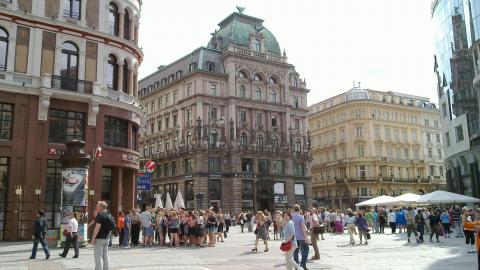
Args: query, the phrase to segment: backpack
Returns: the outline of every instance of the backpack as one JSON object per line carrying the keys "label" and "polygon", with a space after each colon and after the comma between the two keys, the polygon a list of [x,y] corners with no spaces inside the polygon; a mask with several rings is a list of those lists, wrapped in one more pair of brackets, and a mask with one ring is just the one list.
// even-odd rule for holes
{"label": "backpack", "polygon": [[107,225],[108,232],[109,231],[113,232],[113,234],[114,236],[118,236],[118,230],[114,219],[112,215],[108,212],[106,212],[107,220],[108,221],[106,225]]}

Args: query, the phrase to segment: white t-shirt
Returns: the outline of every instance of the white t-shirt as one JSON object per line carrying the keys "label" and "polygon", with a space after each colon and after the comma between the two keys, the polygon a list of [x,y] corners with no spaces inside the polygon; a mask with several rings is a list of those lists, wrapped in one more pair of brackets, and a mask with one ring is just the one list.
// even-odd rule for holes
{"label": "white t-shirt", "polygon": [[72,233],[77,232],[78,232],[78,223],[76,219],[75,218],[71,218],[68,223],[68,231]]}
{"label": "white t-shirt", "polygon": [[204,221],[203,216],[198,216],[196,222],[197,220],[197,224],[202,225],[204,224]]}
{"label": "white t-shirt", "polygon": [[146,211],[145,211],[140,214],[140,218],[142,226],[142,227],[147,228],[149,228],[151,223],[152,216],[150,212]]}

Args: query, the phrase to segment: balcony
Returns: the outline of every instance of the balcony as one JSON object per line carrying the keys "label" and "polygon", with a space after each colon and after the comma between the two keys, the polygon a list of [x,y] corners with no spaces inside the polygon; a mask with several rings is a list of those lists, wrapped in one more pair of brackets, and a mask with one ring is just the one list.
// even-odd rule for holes
{"label": "balcony", "polygon": [[75,92],[90,94],[92,94],[93,86],[93,82],[66,77],[62,76],[52,75],[51,82],[51,88],[56,89]]}
{"label": "balcony", "polygon": [[276,62],[281,62],[285,63],[286,62],[286,58],[285,57],[269,53],[264,53],[258,52],[248,49],[235,46],[230,46],[227,51],[232,51],[241,55],[250,56],[258,58],[261,58]]}

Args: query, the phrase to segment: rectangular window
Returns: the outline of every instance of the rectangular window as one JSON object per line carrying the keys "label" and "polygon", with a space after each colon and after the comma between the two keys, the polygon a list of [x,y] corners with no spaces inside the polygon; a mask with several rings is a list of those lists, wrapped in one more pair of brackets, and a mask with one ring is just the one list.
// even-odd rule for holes
{"label": "rectangular window", "polygon": [[210,109],[210,120],[212,121],[216,121],[217,119],[217,108],[213,108],[215,107],[211,108]]}
{"label": "rectangular window", "polygon": [[273,163],[273,173],[276,174],[284,174],[284,161],[282,160],[274,160]]}
{"label": "rectangular window", "polygon": [[365,180],[366,178],[366,169],[364,165],[360,166],[358,166],[358,173],[361,180]]}
{"label": "rectangular window", "polygon": [[299,119],[295,119],[295,129],[297,129],[297,131],[300,127],[300,123]]}
{"label": "rectangular window", "polygon": [[179,70],[177,71],[175,77],[176,75],[176,79],[180,78],[182,75],[182,70]]}
{"label": "rectangular window", "polygon": [[439,128],[439,124],[438,120],[434,120],[434,126],[435,128]]}
{"label": "rectangular window", "polygon": [[459,142],[464,140],[463,129],[462,125],[460,125],[455,127],[456,138],[456,142]]}
{"label": "rectangular window", "polygon": [[241,168],[243,172],[253,172],[253,160],[251,159],[245,158],[241,160]]}
{"label": "rectangular window", "polygon": [[403,142],[407,142],[408,140],[408,136],[407,131],[406,129],[402,129],[402,138]]}
{"label": "rectangular window", "polygon": [[173,94],[173,104],[175,105],[177,101],[177,97],[178,95],[176,90]]}
{"label": "rectangular window", "polygon": [[451,146],[450,145],[450,141],[449,132],[446,132],[445,135],[445,142],[447,147]]}
{"label": "rectangular window", "polygon": [[440,143],[440,134],[435,134],[437,144],[438,143]]}
{"label": "rectangular window", "polygon": [[169,170],[170,168],[169,163],[165,163],[164,166],[164,175],[165,177],[169,176],[170,171]]}
{"label": "rectangular window", "polygon": [[186,117],[188,122],[191,122],[192,120],[192,109],[188,109],[187,112],[187,117]]}
{"label": "rectangular window", "polygon": [[425,126],[429,126],[429,119],[424,119],[424,124]]}
{"label": "rectangular window", "polygon": [[419,158],[419,150],[418,149],[414,149],[414,157],[417,161]]}
{"label": "rectangular window", "polygon": [[215,84],[211,84],[210,87],[210,95],[215,96],[217,96],[217,88]]}
{"label": "rectangular window", "polygon": [[0,139],[8,140],[12,138],[13,122],[13,105],[11,104],[4,103],[0,103]]}
{"label": "rectangular window", "polygon": [[356,127],[356,137],[362,137],[363,135],[363,128],[361,127]]}
{"label": "rectangular window", "polygon": [[207,61],[206,63],[207,69],[209,72],[214,72],[215,70],[215,63]]}
{"label": "rectangular window", "polygon": [[21,26],[17,26],[16,40],[15,57],[15,64],[14,68],[15,72],[23,73],[27,73],[28,61],[29,48],[30,34],[30,28]]}
{"label": "rectangular window", "polygon": [[404,148],[404,159],[409,159],[409,149],[408,148]]}
{"label": "rectangular window", "polygon": [[104,121],[104,144],[107,146],[120,147],[127,148],[128,126],[128,122],[125,120],[109,116],[105,116]]}
{"label": "rectangular window", "polygon": [[441,177],[445,176],[444,175],[443,166],[439,166],[439,172]]}
{"label": "rectangular window", "polygon": [[84,140],[84,132],[85,124],[84,113],[78,112],[52,109],[48,112],[50,113],[49,122],[49,142],[54,143],[64,143],[73,140],[74,138]]}
{"label": "rectangular window", "polygon": [[275,115],[272,115],[271,122],[272,127],[277,127],[277,119]]}
{"label": "rectangular window", "polygon": [[428,148],[428,157],[431,158],[432,158],[433,154],[432,153],[432,148]]}
{"label": "rectangular window", "polygon": [[171,175],[174,176],[177,174],[177,169],[176,162],[172,162],[171,167]]}
{"label": "rectangular window", "polygon": [[184,159],[184,172],[187,173],[192,173],[192,159],[190,158],[186,158],[188,159]]}
{"label": "rectangular window", "polygon": [[170,127],[169,122],[170,118],[169,120],[169,115],[168,115],[166,116],[165,117],[165,129],[169,129]]}
{"label": "rectangular window", "polygon": [[417,142],[417,131],[416,130],[412,130],[411,133],[412,137],[412,141],[415,142]]}
{"label": "rectangular window", "polygon": [[[48,159],[47,162],[47,169],[45,190],[44,194],[45,206],[45,216],[47,219],[47,225],[49,229],[58,228],[60,221],[61,211],[60,213],[62,186],[62,165],[60,160],[56,160]],[[6,175],[2,175],[2,168],[0,167],[0,176],[8,176]],[[6,158],[0,158],[0,166],[4,165],[1,160]],[[4,209],[0,207],[0,212]],[[2,191],[0,188],[0,192]]]}
{"label": "rectangular window", "polygon": [[275,183],[274,184],[274,194],[284,195],[285,193],[285,183],[283,182],[277,182]]}
{"label": "rectangular window", "polygon": [[210,179],[209,182],[208,193],[210,201],[211,200],[221,200],[221,183],[219,179]]}
{"label": "rectangular window", "polygon": [[391,128],[385,127],[385,138],[390,139],[391,137],[391,133],[390,129]]}
{"label": "rectangular window", "polygon": [[209,166],[210,172],[221,172],[221,161],[220,157],[210,157]]}
{"label": "rectangular window", "polygon": [[138,131],[137,127],[133,126],[132,128],[131,141],[131,149],[137,151],[138,147]]}
{"label": "rectangular window", "polygon": [[442,159],[442,151],[439,147],[437,150],[438,158],[441,159]]}
{"label": "rectangular window", "polygon": [[256,125],[258,126],[262,125],[262,117],[261,113],[256,113]]}
{"label": "rectangular window", "polygon": [[357,145],[357,151],[358,157],[364,157],[365,153],[364,152],[364,145]]}
{"label": "rectangular window", "polygon": [[396,159],[399,160],[401,159],[401,149],[399,148],[394,149],[396,150]]}
{"label": "rectangular window", "polygon": [[395,128],[393,131],[394,135],[394,140],[399,141],[400,139],[399,134],[399,130]]}
{"label": "rectangular window", "polygon": [[431,142],[431,134],[427,132],[426,134],[426,138],[427,142]]}
{"label": "rectangular window", "polygon": [[294,190],[294,194],[297,195],[304,196],[305,194],[305,184],[301,183],[295,183]]}
{"label": "rectangular window", "polygon": [[264,159],[260,159],[259,161],[258,159],[258,173],[264,175],[270,174],[269,173],[269,161]]}
{"label": "rectangular window", "polygon": [[242,200],[253,200],[254,196],[253,195],[253,180],[242,180]]}
{"label": "rectangular window", "polygon": [[188,201],[193,201],[195,200],[194,187],[194,180],[187,180],[185,183],[185,200]]}
{"label": "rectangular window", "polygon": [[442,113],[444,118],[447,117],[447,110],[446,103],[443,103],[442,106]]}
{"label": "rectangular window", "polygon": [[388,158],[393,158],[393,147],[391,145],[387,145],[387,152]]}
{"label": "rectangular window", "polygon": [[380,144],[376,144],[375,146],[376,156],[378,157],[382,157],[383,153],[382,149],[382,145]]}
{"label": "rectangular window", "polygon": [[380,138],[380,128],[379,127],[375,127],[374,130],[375,138]]}
{"label": "rectangular window", "polygon": [[246,111],[240,111],[240,122],[242,123],[246,123],[247,116],[246,115]]}
{"label": "rectangular window", "polygon": [[298,97],[295,97],[294,95],[293,100],[293,104],[295,108],[299,108],[299,101]]}
{"label": "rectangular window", "polygon": [[296,163],[296,161],[293,165],[293,175],[296,176],[304,176],[304,163]]}

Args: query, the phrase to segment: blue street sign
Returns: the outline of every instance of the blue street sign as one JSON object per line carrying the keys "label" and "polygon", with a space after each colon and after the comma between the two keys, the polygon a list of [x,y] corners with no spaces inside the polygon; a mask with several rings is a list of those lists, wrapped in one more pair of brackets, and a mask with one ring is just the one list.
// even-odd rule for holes
{"label": "blue street sign", "polygon": [[151,175],[150,173],[146,173],[140,172],[138,173],[137,174],[137,190],[141,191],[149,191],[151,187]]}

